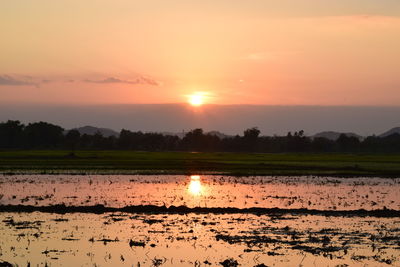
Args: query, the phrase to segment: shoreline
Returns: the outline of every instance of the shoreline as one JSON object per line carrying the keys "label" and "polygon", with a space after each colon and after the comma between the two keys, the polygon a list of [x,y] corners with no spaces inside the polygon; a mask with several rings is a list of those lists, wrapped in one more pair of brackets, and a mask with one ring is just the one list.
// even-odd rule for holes
{"label": "shoreline", "polygon": [[259,172],[261,173],[241,172],[237,173],[206,171],[194,171],[190,172],[180,171],[158,171],[136,170],[94,170],[96,169],[81,171],[83,170],[65,169],[62,170],[58,169],[50,169],[43,171],[31,169],[32,170],[12,170],[0,171],[0,175],[7,176],[30,175],[55,175],[53,176],[64,175],[78,176],[83,175],[97,175],[101,176],[112,175],[129,175],[133,176],[138,175],[144,176],[167,175],[172,175],[187,176],[196,175],[219,176],[244,177],[258,177],[262,176],[269,177],[300,177],[333,178],[360,178],[377,179],[381,178],[394,179],[400,178],[400,174],[357,174],[335,173],[304,173],[300,172],[286,173],[283,172],[279,173],[267,173]]}

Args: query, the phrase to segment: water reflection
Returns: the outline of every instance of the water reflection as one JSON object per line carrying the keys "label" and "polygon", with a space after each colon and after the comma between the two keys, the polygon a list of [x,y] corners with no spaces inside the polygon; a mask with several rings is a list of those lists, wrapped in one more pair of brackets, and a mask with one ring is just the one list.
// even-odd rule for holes
{"label": "water reflection", "polygon": [[189,190],[190,194],[197,196],[198,195],[202,192],[203,187],[200,180],[200,176],[198,175],[193,175],[189,178],[191,178],[191,180],[188,187],[188,192]]}
{"label": "water reflection", "polygon": [[[11,262],[13,266],[152,266],[172,267],[200,266],[199,261],[204,266],[219,266],[228,259],[239,263],[226,266],[267,266],[296,266],[399,266],[398,242],[399,242],[398,218],[356,217],[327,217],[316,215],[291,215],[275,216],[248,214],[217,214],[213,213],[199,214],[194,213],[184,214],[133,214],[120,212],[103,214],[85,213],[72,213],[60,214],[35,212],[31,213],[13,213],[5,212],[0,214],[0,241],[1,253],[0,266],[9,266],[1,261]],[[207,179],[202,177],[204,187]]]}
{"label": "water reflection", "polygon": [[239,177],[207,175],[103,175],[0,175],[0,205],[26,205],[43,206],[61,204],[69,206],[85,206],[100,205],[119,208],[126,206],[142,205],[204,207],[224,207],[247,208],[255,207],[268,208],[294,209],[303,208],[325,210],[350,210],[363,209],[370,210],[387,208],[388,209],[400,210],[399,192],[400,188],[400,178],[389,179],[383,178],[349,178],[327,177]]}

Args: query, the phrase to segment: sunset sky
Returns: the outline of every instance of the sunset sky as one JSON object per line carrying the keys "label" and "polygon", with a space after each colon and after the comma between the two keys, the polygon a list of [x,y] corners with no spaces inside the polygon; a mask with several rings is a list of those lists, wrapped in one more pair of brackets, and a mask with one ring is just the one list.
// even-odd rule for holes
{"label": "sunset sky", "polygon": [[268,1],[210,0],[194,1],[172,0],[123,1],[41,0],[3,0],[0,5],[0,102],[14,103],[93,104],[179,103],[186,102],[196,91],[203,95],[204,103],[223,104],[308,105],[371,105],[398,106],[400,102],[400,0],[337,0],[333,1],[293,0]]}

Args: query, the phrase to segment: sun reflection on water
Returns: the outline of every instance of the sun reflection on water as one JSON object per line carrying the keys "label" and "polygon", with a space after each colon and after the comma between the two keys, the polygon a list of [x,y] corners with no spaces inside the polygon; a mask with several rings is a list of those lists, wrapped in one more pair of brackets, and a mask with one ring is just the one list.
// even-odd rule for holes
{"label": "sun reflection on water", "polygon": [[189,190],[190,194],[195,195],[195,196],[200,194],[201,193],[203,188],[200,180],[200,176],[198,175],[193,175],[189,178],[191,178],[191,180],[188,187],[188,192]]}

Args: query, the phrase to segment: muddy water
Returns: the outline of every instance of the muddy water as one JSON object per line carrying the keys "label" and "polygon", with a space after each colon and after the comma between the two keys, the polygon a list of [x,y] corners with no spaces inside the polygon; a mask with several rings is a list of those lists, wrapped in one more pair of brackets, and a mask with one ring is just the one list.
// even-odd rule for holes
{"label": "muddy water", "polygon": [[94,266],[116,266],[120,265],[133,266],[151,266],[158,261],[164,266],[217,266],[229,258],[244,266],[254,266],[262,263],[268,266],[331,266],[342,264],[354,266],[385,266],[389,264],[399,266],[400,237],[399,219],[349,218],[334,219],[320,216],[280,217],[245,215],[227,215],[205,214],[171,215],[131,214],[119,213],[98,215],[81,213],[60,215],[37,213],[0,213],[1,249],[1,259],[25,267],[27,263],[60,266]]}
{"label": "muddy water", "polygon": [[[251,214],[187,213],[183,214],[167,213],[130,213],[118,212],[97,214],[91,213],[71,213],[61,214],[38,212],[0,212],[0,260],[21,266],[46,266],[180,266],[237,266],[297,266],[400,266],[400,217],[382,218],[371,216],[326,216],[292,213],[255,215]],[[291,209],[303,208],[323,210],[387,209],[400,210],[400,179],[362,178],[265,177],[175,176],[67,176],[23,175],[23,176],[0,176],[0,205],[25,205],[42,206],[60,204],[71,206],[86,206],[100,204],[110,207],[122,207],[132,205],[154,205],[199,207],[226,207],[249,208],[253,207]]]}
{"label": "muddy water", "polygon": [[0,204],[46,205],[63,204],[75,206],[101,204],[112,207],[120,207],[134,205],[154,205],[199,207],[228,207],[247,208],[251,207],[274,208],[304,208],[326,210],[346,210],[363,209],[370,210],[387,208],[388,209],[400,210],[399,194],[400,190],[400,179],[368,178],[328,178],[306,177],[261,177],[197,176],[178,176],[108,175],[89,175],[85,176],[51,175],[23,175],[21,176],[0,176]]}

